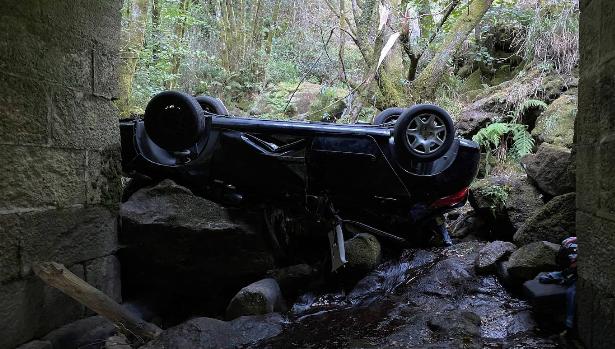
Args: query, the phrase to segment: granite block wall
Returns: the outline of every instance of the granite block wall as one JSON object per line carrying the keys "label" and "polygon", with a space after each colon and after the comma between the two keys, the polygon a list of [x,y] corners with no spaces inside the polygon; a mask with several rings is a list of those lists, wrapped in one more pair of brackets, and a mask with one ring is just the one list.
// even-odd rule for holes
{"label": "granite block wall", "polygon": [[575,139],[577,155],[577,230],[579,245],[578,320],[579,331],[584,344],[589,348],[615,348],[615,84],[615,0],[581,0],[580,42],[581,48],[579,95],[579,108],[575,129]]}
{"label": "granite block wall", "polygon": [[0,188],[2,198],[0,202],[0,349],[11,348],[44,335],[51,330],[89,314],[80,304],[44,284],[33,275],[31,265],[37,261],[56,261],[64,264],[75,273],[119,300],[121,296],[118,262],[114,255],[117,248],[116,220],[120,191],[119,142],[118,113],[112,102],[117,93],[117,69],[121,0],[92,1],[88,0],[4,0],[0,14]]}

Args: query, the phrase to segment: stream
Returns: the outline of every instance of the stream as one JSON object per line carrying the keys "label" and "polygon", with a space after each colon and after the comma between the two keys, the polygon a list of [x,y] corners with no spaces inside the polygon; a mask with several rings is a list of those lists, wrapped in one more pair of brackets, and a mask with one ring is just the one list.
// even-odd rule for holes
{"label": "stream", "polygon": [[374,271],[364,278],[349,292],[338,291],[319,294],[309,293],[302,296],[293,306],[283,331],[278,335],[258,344],[259,348],[494,348],[554,348],[565,347],[557,335],[546,333],[537,328],[530,306],[524,301],[514,296],[501,285],[495,276],[479,276],[474,271],[474,261],[482,243],[473,240],[447,248],[436,248],[429,250],[410,249],[405,251],[397,258],[383,263]]}

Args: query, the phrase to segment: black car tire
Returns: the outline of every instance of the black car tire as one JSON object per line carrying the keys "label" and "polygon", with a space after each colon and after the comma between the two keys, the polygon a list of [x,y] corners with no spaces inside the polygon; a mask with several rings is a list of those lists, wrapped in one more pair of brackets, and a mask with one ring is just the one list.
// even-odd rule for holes
{"label": "black car tire", "polygon": [[400,116],[395,124],[394,135],[394,141],[396,149],[402,155],[408,155],[419,161],[430,161],[438,158],[448,151],[452,144],[454,139],[454,128],[453,121],[449,114],[443,109],[437,106],[429,104],[419,104],[405,110]]}
{"label": "black car tire", "polygon": [[224,104],[220,99],[214,97],[203,95],[201,95],[196,97],[197,102],[199,103],[204,112],[219,115],[228,115],[228,111]]}
{"label": "black car tire", "polygon": [[406,109],[402,108],[392,107],[393,108],[388,108],[377,114],[372,123],[374,125],[381,125],[387,123],[394,123],[404,111]]}
{"label": "black car tire", "polygon": [[159,146],[169,151],[178,151],[187,149],[196,143],[203,134],[208,130],[203,111],[198,102],[191,96],[185,93],[177,91],[164,91],[153,97],[145,108],[144,123],[146,132],[150,139]]}

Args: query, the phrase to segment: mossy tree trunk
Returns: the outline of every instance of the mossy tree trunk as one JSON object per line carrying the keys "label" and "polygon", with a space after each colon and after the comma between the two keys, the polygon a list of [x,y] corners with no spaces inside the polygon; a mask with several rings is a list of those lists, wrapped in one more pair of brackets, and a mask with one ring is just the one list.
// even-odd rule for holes
{"label": "mossy tree trunk", "polygon": [[172,77],[165,84],[167,89],[172,89],[177,88],[179,77],[179,71],[181,64],[182,56],[181,49],[183,46],[186,29],[187,16],[191,2],[188,0],[181,0],[180,5],[180,12],[182,15],[179,19],[176,25],[175,30],[175,49],[171,59],[171,70],[170,72]]}
{"label": "mossy tree trunk", "polygon": [[118,107],[122,116],[128,116],[131,111],[131,105],[132,85],[138,59],[139,53],[143,48],[144,42],[145,25],[147,20],[149,0],[133,0],[127,5],[125,17],[127,22],[126,29],[122,31],[121,46],[120,53],[121,59],[121,63],[119,75],[119,98],[117,102]]}
{"label": "mossy tree trunk", "polygon": [[432,101],[435,97],[436,89],[440,84],[448,67],[448,62],[461,47],[468,36],[476,27],[492,4],[493,0],[473,0],[469,5],[468,9],[464,11],[457,19],[453,27],[444,39],[440,49],[429,63],[412,84],[410,92],[410,97],[413,102]]}

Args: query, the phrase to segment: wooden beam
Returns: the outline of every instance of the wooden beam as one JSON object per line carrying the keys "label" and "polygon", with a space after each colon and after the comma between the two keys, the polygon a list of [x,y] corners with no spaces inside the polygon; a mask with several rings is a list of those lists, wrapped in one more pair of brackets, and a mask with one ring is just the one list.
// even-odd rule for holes
{"label": "wooden beam", "polygon": [[49,285],[61,291],[85,306],[114,323],[120,330],[128,334],[151,339],[156,337],[163,332],[160,328],[139,318],[127,310],[104,293],[89,284],[68,270],[64,265],[53,262],[42,262],[34,264],[33,268],[36,275]]}

